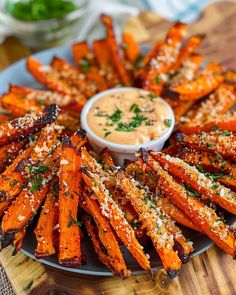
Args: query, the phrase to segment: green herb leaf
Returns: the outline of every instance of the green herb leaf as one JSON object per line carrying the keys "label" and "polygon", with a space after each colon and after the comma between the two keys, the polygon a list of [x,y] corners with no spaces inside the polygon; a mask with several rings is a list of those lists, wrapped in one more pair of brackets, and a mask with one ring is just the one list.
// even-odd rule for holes
{"label": "green herb leaf", "polygon": [[153,93],[150,92],[149,95],[148,95],[151,100],[151,101],[156,98],[158,97]]}
{"label": "green herb leaf", "polygon": [[119,121],[120,121],[122,112],[119,108],[116,108],[116,111],[111,115],[107,117],[111,120],[111,121],[115,123]]}
{"label": "green herb leaf", "polygon": [[212,188],[210,189],[214,190],[218,188],[219,186],[220,185],[216,184],[210,187]]}
{"label": "green herb leaf", "polygon": [[137,104],[132,104],[131,108],[130,106],[130,111],[136,113],[140,113],[141,111],[141,110]]}
{"label": "green herb leaf", "polygon": [[194,190],[186,183],[184,183],[184,186],[187,192],[190,196],[195,196],[193,197],[199,198],[200,197],[198,193]]}
{"label": "green herb leaf", "polygon": [[77,220],[73,218],[71,210],[69,212],[69,221],[67,226],[68,226],[69,229],[74,223],[74,225],[78,225],[80,228],[82,225],[82,221],[77,221]]}
{"label": "green herb leaf", "polygon": [[104,134],[104,138],[105,138],[111,134],[111,132],[109,131]]}
{"label": "green herb leaf", "polygon": [[157,82],[157,84],[160,83],[162,81],[160,76],[156,76],[154,80],[156,84]]}
{"label": "green herb leaf", "polygon": [[172,123],[172,119],[166,119],[165,118],[164,123],[167,127],[171,127]]}

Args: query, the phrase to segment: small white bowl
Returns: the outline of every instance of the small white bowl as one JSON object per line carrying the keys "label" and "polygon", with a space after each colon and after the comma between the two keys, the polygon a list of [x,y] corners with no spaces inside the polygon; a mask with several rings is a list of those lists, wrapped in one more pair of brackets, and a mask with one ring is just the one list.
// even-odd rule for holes
{"label": "small white bowl", "polygon": [[87,116],[88,112],[93,104],[98,100],[105,95],[119,92],[128,91],[134,91],[141,90],[136,88],[130,87],[123,87],[119,88],[115,88],[104,91],[97,94],[90,99],[88,101],[82,110],[81,115],[81,122],[82,128],[86,130],[89,141],[92,146],[96,150],[100,151],[105,148],[108,148],[112,155],[116,165],[122,166],[125,159],[132,160],[136,160],[135,152],[141,147],[145,148],[149,150],[158,151],[162,150],[163,146],[166,141],[170,136],[174,127],[175,122],[174,113],[172,109],[168,103],[160,98],[162,102],[168,110],[170,114],[170,118],[172,123],[170,127],[160,136],[156,139],[148,142],[144,144],[132,145],[128,145],[113,143],[98,136],[89,128],[87,121]]}

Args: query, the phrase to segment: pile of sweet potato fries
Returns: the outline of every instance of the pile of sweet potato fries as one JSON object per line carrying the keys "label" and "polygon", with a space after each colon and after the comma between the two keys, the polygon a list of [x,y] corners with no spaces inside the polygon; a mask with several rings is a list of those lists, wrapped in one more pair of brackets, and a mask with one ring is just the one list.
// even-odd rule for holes
{"label": "pile of sweet potato fries", "polygon": [[[236,215],[236,128],[236,114],[233,108],[236,101],[236,72],[226,71],[218,64],[209,64],[204,68],[200,68],[202,56],[194,52],[204,38],[198,34],[185,40],[187,25],[178,23],[171,27],[165,39],[159,42],[144,56],[132,35],[125,33],[121,45],[116,41],[110,16],[102,15],[100,20],[106,25],[107,33],[106,39],[95,41],[90,48],[86,42],[72,45],[72,52],[76,66],[58,57],[53,58],[50,65],[44,65],[32,57],[27,60],[27,69],[47,90],[28,88],[18,85],[9,85],[9,92],[1,96],[1,105],[8,113],[0,115],[0,192],[1,248],[14,244],[14,255],[20,250],[29,225],[33,222],[37,245],[34,256],[41,258],[56,254],[61,265],[78,268],[84,261],[81,244],[85,233],[90,237],[97,255],[103,264],[114,273],[126,278],[131,275],[120,248],[121,243],[126,247],[143,270],[151,271],[150,257],[144,250],[151,243],[158,254],[167,273],[172,278],[180,271],[182,263],[187,262],[194,250],[194,245],[188,241],[177,224],[205,234],[224,251],[234,257],[236,253],[236,241],[233,231],[224,221],[224,210]],[[176,128],[167,148],[158,153],[141,149],[137,152],[137,161],[126,163],[122,169],[115,166],[108,150],[98,153],[91,148],[84,131],[80,129],[80,112],[87,100],[96,93],[117,86],[134,86],[149,90],[153,99],[160,95],[172,106],[176,117]]]}

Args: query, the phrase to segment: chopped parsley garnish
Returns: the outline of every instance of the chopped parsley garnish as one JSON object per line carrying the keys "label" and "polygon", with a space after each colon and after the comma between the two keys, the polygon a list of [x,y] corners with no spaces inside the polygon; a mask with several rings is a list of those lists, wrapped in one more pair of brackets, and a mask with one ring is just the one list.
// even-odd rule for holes
{"label": "chopped parsley garnish", "polygon": [[38,99],[38,104],[41,105],[45,105],[45,99]]}
{"label": "chopped parsley garnish", "polygon": [[230,136],[231,134],[232,133],[226,130],[224,130],[220,133],[225,136]]}
{"label": "chopped parsley garnish", "polygon": [[200,136],[201,138],[205,138],[207,136],[206,132],[201,132]]}
{"label": "chopped parsley garnish", "polygon": [[93,179],[93,184],[94,182],[95,186],[99,186],[99,185],[98,181],[94,180]]}
{"label": "chopped parsley garnish", "polygon": [[136,104],[132,104],[131,108],[130,106],[130,111],[136,113],[140,113],[141,111],[138,105]]}
{"label": "chopped parsley garnish", "polygon": [[80,66],[81,70],[85,73],[88,73],[90,70],[90,68],[88,60],[85,58],[84,57],[81,61]]}
{"label": "chopped parsley garnish", "polygon": [[200,197],[198,193],[194,190],[186,183],[184,183],[184,186],[187,192],[190,196],[195,196],[193,197],[199,198]]}
{"label": "chopped parsley garnish", "polygon": [[151,171],[149,171],[147,172],[152,181],[156,181],[156,177],[154,175]]}
{"label": "chopped parsley garnish", "polygon": [[120,121],[122,112],[119,108],[116,108],[116,111],[111,115],[107,117],[111,120],[111,121],[115,123],[119,121]]}
{"label": "chopped parsley garnish", "polygon": [[137,55],[136,59],[132,62],[132,64],[134,67],[139,69],[141,67],[142,59],[143,61],[143,56],[141,55]]}
{"label": "chopped parsley garnish", "polygon": [[36,182],[33,182],[31,183],[32,185],[30,189],[30,192],[33,193],[36,191],[40,190],[41,186],[40,183]]}
{"label": "chopped parsley garnish", "polygon": [[206,172],[205,171],[202,165],[200,164],[196,164],[196,168],[202,173]]}
{"label": "chopped parsley garnish", "polygon": [[46,166],[39,166],[35,168],[34,173],[37,174],[44,174],[49,168]]}
{"label": "chopped parsley garnish", "polygon": [[77,220],[73,218],[71,210],[69,212],[69,217],[68,228],[70,228],[74,223],[74,225],[78,225],[80,228],[82,225],[82,221],[77,221]]}
{"label": "chopped parsley garnish", "polygon": [[172,119],[166,119],[165,118],[164,123],[167,127],[171,127],[172,123]]}
{"label": "chopped parsley garnish", "polygon": [[16,185],[18,182],[15,178],[11,183],[10,181],[10,186]]}
{"label": "chopped parsley garnish", "polygon": [[158,83],[157,84],[161,82],[161,77],[160,76],[156,76],[154,80],[156,82],[154,83]]}
{"label": "chopped parsley garnish", "polygon": [[213,131],[217,131],[219,128],[216,126],[214,126],[210,129]]}
{"label": "chopped parsley garnish", "polygon": [[105,138],[111,134],[111,132],[109,131],[104,134],[104,138]]}
{"label": "chopped parsley garnish", "polygon": [[208,143],[206,144],[208,148],[212,148],[212,144]]}
{"label": "chopped parsley garnish", "polygon": [[150,92],[149,95],[148,95],[151,100],[155,99],[157,97],[154,93]]}
{"label": "chopped parsley garnish", "polygon": [[210,189],[214,190],[218,188],[219,186],[220,185],[216,184],[210,187],[212,188]]}
{"label": "chopped parsley garnish", "polygon": [[131,122],[129,123],[125,123],[119,122],[117,128],[115,130],[117,131],[130,132],[135,130],[135,128],[139,127],[145,119],[140,113],[135,113],[137,114],[133,117]]}
{"label": "chopped parsley garnish", "polygon": [[206,177],[213,181],[222,177],[223,175],[224,174],[215,173],[208,172],[204,173]]}

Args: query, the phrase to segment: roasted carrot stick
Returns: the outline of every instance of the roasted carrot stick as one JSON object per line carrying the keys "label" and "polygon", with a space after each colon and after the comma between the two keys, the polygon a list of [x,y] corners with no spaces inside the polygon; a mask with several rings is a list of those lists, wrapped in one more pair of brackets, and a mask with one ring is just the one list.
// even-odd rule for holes
{"label": "roasted carrot stick", "polygon": [[214,202],[218,204],[226,210],[236,215],[236,193],[225,187],[220,184],[220,183],[212,181],[203,174],[198,171],[194,166],[191,166],[182,160],[178,158],[171,157],[171,156],[160,153],[151,152],[150,155],[156,160],[157,160],[164,169],[179,179],[184,183],[188,185],[195,191],[204,199],[207,198]]}
{"label": "roasted carrot stick", "polygon": [[153,244],[160,257],[163,264],[164,268],[170,277],[175,277],[179,271],[181,267],[181,262],[177,254],[173,249],[174,243],[174,238],[172,234],[168,231],[167,222],[170,222],[170,219],[168,220],[163,212],[158,208],[152,202],[148,197],[144,189],[139,189],[133,180],[125,175],[125,173],[120,171],[116,174],[118,184],[124,192],[126,196],[131,202],[138,214],[140,220],[147,231],[147,235],[151,238]]}
{"label": "roasted carrot stick", "polygon": [[110,50],[114,65],[120,77],[121,81],[123,84],[124,85],[130,85],[130,79],[122,61],[119,55],[119,50],[115,36],[113,29],[112,19],[108,16],[104,14],[102,14],[100,18],[102,22],[106,27],[107,33],[107,42],[110,49]]}
{"label": "roasted carrot stick", "polygon": [[107,219],[102,214],[98,204],[97,201],[91,198],[87,195],[86,194],[85,200],[88,207],[89,211],[93,218],[95,222],[98,229],[98,236],[102,244],[105,248],[109,257],[112,259],[113,263],[113,270],[115,274],[119,274],[121,277],[125,278],[129,276],[130,275],[130,271],[128,271],[117,240],[109,223]]}
{"label": "roasted carrot stick", "polygon": [[58,180],[56,177],[51,184],[50,190],[46,197],[37,225],[34,231],[36,237],[37,243],[37,247],[35,250],[35,256],[38,258],[42,258],[54,254],[56,251],[53,239],[53,231],[58,219],[58,205],[59,189]]}
{"label": "roasted carrot stick", "polygon": [[190,37],[186,43],[180,50],[179,54],[175,63],[172,67],[172,70],[177,70],[183,63],[193,52],[200,44],[205,36],[203,35],[197,35]]}
{"label": "roasted carrot stick", "polygon": [[59,109],[56,105],[51,105],[47,107],[41,112],[41,111],[37,113],[28,114],[23,117],[14,119],[8,123],[4,123],[0,125],[0,145],[3,145],[16,140],[20,138],[24,138],[25,137],[30,133],[34,133],[46,125],[52,122],[56,119],[58,115]]}
{"label": "roasted carrot stick", "polygon": [[179,207],[184,212],[191,218],[193,222],[199,226],[205,234],[206,234],[221,248],[227,253],[233,256],[235,255],[235,239],[233,233],[230,231],[228,226],[224,224],[220,218],[216,215],[215,211],[199,202],[196,198],[188,194],[185,189],[172,178],[166,171],[162,169],[158,162],[153,159],[145,150],[140,150],[140,160],[144,163],[150,166],[155,174],[158,180],[157,187],[162,190],[163,194]]}
{"label": "roasted carrot stick", "polygon": [[78,226],[77,216],[78,210],[78,205],[81,192],[81,174],[80,170],[81,166],[81,158],[77,148],[73,145],[68,137],[65,137],[62,144],[60,162],[60,172],[59,181],[60,185],[59,200],[59,224],[60,228],[59,245],[59,263],[66,266],[77,266],[81,264],[81,243],[80,230]]}
{"label": "roasted carrot stick", "polygon": [[200,134],[188,134],[180,133],[176,134],[175,138],[176,138],[178,144],[185,145],[191,148],[198,150],[206,151],[212,153],[217,153],[224,157],[229,158],[235,161],[236,159],[236,136],[227,131],[221,131],[219,132],[213,132],[207,133],[203,132]]}

